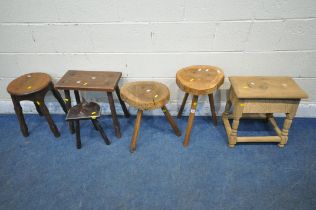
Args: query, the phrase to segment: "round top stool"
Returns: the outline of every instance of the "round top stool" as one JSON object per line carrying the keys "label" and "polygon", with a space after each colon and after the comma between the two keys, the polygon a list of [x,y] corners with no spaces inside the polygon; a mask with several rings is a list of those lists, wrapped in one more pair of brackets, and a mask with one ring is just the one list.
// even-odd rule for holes
{"label": "round top stool", "polygon": [[55,89],[51,78],[47,73],[41,73],[31,73],[23,75],[11,81],[7,87],[7,91],[11,96],[14,107],[15,112],[17,116],[22,134],[26,137],[29,135],[28,128],[25,122],[21,105],[19,101],[28,100],[33,102],[39,115],[44,116],[49,124],[51,130],[56,137],[60,136],[58,129],[53,121],[45,104],[44,100],[45,96],[48,91],[52,91],[53,95],[58,101],[63,109],[65,113],[67,113],[67,109],[59,92]]}
{"label": "round top stool", "polygon": [[180,89],[187,93],[189,93],[193,95],[204,95],[212,93],[214,90],[218,89],[218,87],[222,85],[224,81],[224,76],[223,72],[220,68],[212,66],[202,65],[194,65],[196,66],[192,66],[186,67],[178,71],[176,75],[176,82]]}
{"label": "round top stool", "polygon": [[10,82],[7,88],[7,90],[10,94],[22,96],[20,95],[26,95],[34,93],[38,91],[40,91],[47,87],[51,82],[51,78],[48,74],[44,73],[30,73],[21,76],[17,78]]}
{"label": "round top stool", "polygon": [[215,110],[214,98],[213,93],[215,91],[223,84],[224,80],[224,75],[223,71],[219,68],[214,66],[202,65],[196,65],[192,66],[189,66],[181,69],[177,72],[176,77],[176,82],[178,86],[181,90],[185,92],[185,94],[180,108],[177,117],[181,118],[189,93],[193,95],[186,133],[185,138],[183,144],[184,146],[188,146],[191,131],[192,127],[198,102],[198,95],[208,95],[212,116],[214,125],[217,125],[217,118]]}
{"label": "round top stool", "polygon": [[137,82],[133,82],[125,84],[121,89],[121,98],[126,102],[132,106],[137,108],[138,110],[133,134],[130,147],[130,151],[133,152],[136,150],[136,146],[137,138],[139,131],[140,124],[143,112],[143,110],[151,110],[160,108],[163,112],[169,123],[173,129],[177,136],[181,136],[181,133],[176,124],[165,105],[167,104],[170,98],[170,93],[168,87],[162,83],[150,81],[141,81]]}
{"label": "round top stool", "polygon": [[167,86],[161,83],[152,81],[140,81],[138,82],[133,82],[125,84],[121,89],[121,96],[124,101],[140,110],[151,110],[163,107],[166,103],[167,104],[170,98],[170,94],[169,90]]}

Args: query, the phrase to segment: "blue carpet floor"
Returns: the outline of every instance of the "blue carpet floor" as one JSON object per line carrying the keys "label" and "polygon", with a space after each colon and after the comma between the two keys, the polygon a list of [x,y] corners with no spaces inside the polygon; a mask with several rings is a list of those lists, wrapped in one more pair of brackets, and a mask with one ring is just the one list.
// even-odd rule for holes
{"label": "blue carpet floor", "polygon": [[[132,155],[129,151],[130,138],[132,134],[135,117],[128,119],[119,117],[123,134],[121,140],[115,137],[110,116],[102,116],[102,124],[112,142],[110,146],[105,145],[99,134],[87,120],[82,125],[82,150],[75,149],[75,136],[70,134],[63,115],[53,115],[54,120],[61,132],[61,137],[56,139],[50,131],[45,120],[37,115],[25,115],[31,136],[25,138],[21,135],[16,117],[12,115],[0,115],[0,209],[137,209],[153,210],[158,209],[192,209],[196,210],[209,209],[287,209],[316,209],[316,119],[295,118],[290,131],[289,141],[285,148],[281,149],[274,144],[239,144],[233,149],[227,147],[227,140],[224,128],[220,120],[219,126],[215,128],[212,123],[210,117],[196,117],[189,147],[185,149],[182,144],[187,118],[176,121],[182,132],[182,137],[176,137],[163,117],[143,117],[136,152]],[[269,125],[261,121],[243,120],[240,126],[240,135],[262,135],[271,134]],[[277,119],[278,123],[282,123],[283,119]]]}

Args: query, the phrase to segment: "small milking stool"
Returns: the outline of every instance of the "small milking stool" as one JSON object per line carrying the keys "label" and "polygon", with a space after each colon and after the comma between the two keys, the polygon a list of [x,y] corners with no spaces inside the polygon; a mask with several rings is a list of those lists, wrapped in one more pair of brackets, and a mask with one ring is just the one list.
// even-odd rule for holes
{"label": "small milking stool", "polygon": [[101,111],[100,107],[97,103],[91,102],[87,103],[83,98],[83,102],[77,105],[70,108],[66,117],[67,122],[68,121],[72,121],[75,123],[76,143],[77,149],[80,149],[81,147],[80,129],[80,125],[79,121],[82,120],[91,120],[96,130],[98,130],[104,140],[105,144],[110,145],[111,143],[107,137],[97,118],[101,117]]}
{"label": "small milking stool", "polygon": [[27,137],[29,135],[28,128],[25,122],[20,101],[26,100],[33,101],[35,105],[36,109],[40,116],[44,115],[49,125],[51,130],[54,134],[55,138],[60,136],[58,129],[53,121],[45,104],[44,100],[46,93],[50,90],[58,101],[63,109],[65,113],[67,113],[67,109],[59,92],[55,89],[50,76],[44,73],[30,73],[21,76],[10,82],[7,88],[8,93],[10,94],[13,102],[15,112],[17,116],[23,136]]}
{"label": "small milking stool", "polygon": [[[231,85],[227,98],[225,110],[222,116],[228,138],[229,147],[234,147],[239,142],[277,142],[279,147],[284,147],[288,140],[288,134],[292,121],[295,116],[301,99],[309,96],[298,86],[292,78],[288,77],[265,77],[261,76],[249,77],[241,77],[235,76],[229,78]],[[247,116],[244,114],[252,115],[257,114],[262,114],[271,124],[277,135],[275,136],[237,136],[237,132],[240,118]],[[285,113],[286,117],[283,126],[282,130],[279,128],[273,116],[273,113]],[[228,118],[230,109],[233,104],[233,122],[231,127]]]}
{"label": "small milking stool", "polygon": [[138,110],[133,134],[130,147],[130,151],[133,152],[136,150],[136,146],[137,138],[139,131],[140,124],[143,112],[143,110],[152,110],[161,108],[165,116],[172,127],[177,136],[181,136],[181,133],[172,117],[167,109],[165,105],[167,104],[170,98],[169,88],[163,84],[158,82],[148,81],[141,81],[139,82],[134,82],[125,84],[121,89],[121,98],[126,102],[132,106],[137,108]]}
{"label": "small milking stool", "polygon": [[215,110],[214,99],[213,92],[217,90],[224,82],[224,76],[223,72],[220,68],[212,66],[202,65],[197,65],[193,66],[189,66],[179,70],[176,75],[176,82],[178,86],[181,90],[185,92],[185,94],[180,108],[177,117],[181,118],[189,93],[193,95],[192,100],[191,108],[188,121],[185,137],[183,144],[184,146],[188,146],[190,138],[191,131],[193,124],[194,119],[198,101],[198,96],[203,95],[208,95],[214,125],[217,125],[217,118]]}

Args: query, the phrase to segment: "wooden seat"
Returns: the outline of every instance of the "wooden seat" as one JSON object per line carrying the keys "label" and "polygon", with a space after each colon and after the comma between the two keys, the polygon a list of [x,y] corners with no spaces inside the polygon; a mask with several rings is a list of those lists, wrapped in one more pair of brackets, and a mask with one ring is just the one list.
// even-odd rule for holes
{"label": "wooden seat", "polygon": [[15,111],[19,121],[22,133],[25,137],[29,135],[28,129],[23,115],[22,108],[19,101],[28,100],[33,101],[37,111],[38,111],[39,115],[44,115],[49,125],[52,132],[53,132],[56,138],[60,136],[58,129],[53,121],[45,104],[44,100],[46,93],[50,90],[58,101],[62,107],[65,113],[67,113],[67,110],[63,100],[59,92],[55,89],[50,76],[44,73],[30,73],[21,76],[10,82],[7,88],[8,93],[10,94],[13,102]]}
{"label": "wooden seat", "polygon": [[165,116],[172,127],[177,136],[181,136],[181,133],[176,124],[165,105],[169,102],[170,94],[168,87],[163,84],[158,82],[148,81],[141,81],[139,82],[134,82],[125,84],[121,89],[121,97],[125,102],[138,109],[137,116],[135,124],[134,131],[131,142],[130,151],[133,152],[136,150],[136,143],[140,125],[142,115],[144,110],[151,110],[161,108]]}
{"label": "wooden seat", "polygon": [[[288,77],[265,77],[261,76],[251,77],[240,77],[229,77],[231,85],[227,98],[225,109],[225,111],[222,116],[228,138],[229,147],[234,147],[239,142],[277,142],[279,147],[284,147],[288,140],[288,134],[292,121],[295,116],[301,99],[309,96],[298,86],[292,78]],[[277,135],[275,136],[238,136],[237,133],[240,119],[246,115],[253,115],[255,114],[264,115],[264,119],[270,122]],[[279,128],[273,116],[274,113],[285,113],[286,117],[282,129]],[[233,105],[233,122],[231,127],[228,119],[229,111]]]}
{"label": "wooden seat", "polygon": [[217,90],[224,82],[224,76],[223,71],[219,68],[214,66],[202,65],[193,65],[195,66],[190,66],[179,70],[176,75],[176,82],[178,86],[181,90],[185,92],[185,94],[177,116],[179,118],[181,118],[188,96],[192,93],[192,101],[190,113],[184,142],[183,141],[184,146],[187,146],[189,142],[191,130],[192,128],[198,101],[198,96],[203,95],[208,95],[214,125],[217,125],[217,118],[215,110],[214,99],[213,92]]}
{"label": "wooden seat", "polygon": [[95,128],[95,129],[99,131],[104,141],[107,145],[110,145],[111,143],[105,133],[102,127],[97,119],[101,116],[101,111],[100,107],[97,103],[91,102],[87,103],[84,99],[81,103],[75,106],[70,108],[66,117],[67,122],[68,121],[72,121],[75,123],[76,143],[77,149],[81,149],[80,124],[79,120],[91,120]]}

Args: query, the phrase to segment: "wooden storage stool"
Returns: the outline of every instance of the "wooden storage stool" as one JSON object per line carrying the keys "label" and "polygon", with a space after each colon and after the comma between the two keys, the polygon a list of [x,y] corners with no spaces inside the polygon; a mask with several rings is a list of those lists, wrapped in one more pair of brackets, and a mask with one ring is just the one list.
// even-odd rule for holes
{"label": "wooden storage stool", "polygon": [[181,133],[176,124],[165,105],[169,102],[170,95],[168,87],[163,84],[158,82],[148,81],[142,81],[138,82],[134,82],[126,84],[121,88],[121,96],[123,100],[132,106],[136,107],[138,110],[133,134],[130,147],[130,151],[133,152],[136,150],[136,143],[140,125],[142,115],[144,110],[152,110],[156,109],[161,108],[168,121],[172,127],[177,136],[181,136]]}
{"label": "wooden storage stool", "polygon": [[198,96],[203,95],[208,95],[214,125],[217,125],[217,118],[215,110],[214,99],[213,92],[217,90],[224,82],[224,76],[223,72],[220,68],[212,66],[202,65],[197,65],[193,66],[186,67],[178,71],[176,75],[176,82],[178,86],[181,90],[185,92],[181,107],[180,107],[177,118],[181,118],[187,99],[189,94],[192,94],[192,102],[185,137],[183,144],[184,146],[188,146],[192,127],[198,102]]}
{"label": "wooden storage stool", "polygon": [[[294,80],[289,77],[266,77],[258,76],[256,77],[229,77],[231,84],[229,92],[227,96],[227,101],[225,111],[222,116],[228,138],[229,146],[234,147],[237,142],[277,142],[279,147],[284,147],[288,140],[288,134],[292,121],[296,114],[297,109],[302,98],[308,98],[307,94],[296,84]],[[271,124],[277,135],[275,136],[263,136],[241,137],[237,135],[239,121],[243,114],[264,114],[264,116]],[[278,127],[272,113],[285,113],[286,117],[283,126],[282,130]],[[233,122],[231,127],[228,118],[229,112],[232,105],[233,105]]]}
{"label": "wooden storage stool", "polygon": [[29,135],[28,128],[25,122],[20,101],[26,100],[33,101],[37,111],[41,116],[44,115],[49,125],[52,132],[53,132],[56,138],[60,136],[58,129],[53,121],[45,104],[44,100],[46,93],[50,90],[58,101],[62,107],[65,113],[67,113],[67,109],[59,92],[55,90],[51,78],[48,74],[42,73],[30,73],[21,76],[10,82],[7,88],[8,93],[10,94],[13,102],[15,112],[19,121],[20,126],[23,136],[27,137]]}
{"label": "wooden storage stool", "polygon": [[[71,103],[70,90],[73,90],[77,104],[81,103],[80,102],[80,97],[79,90],[86,91],[92,91],[105,92],[107,93],[108,101],[109,103],[116,136],[119,138],[121,137],[120,125],[117,116],[113,96],[113,92],[115,91],[117,95],[125,116],[129,118],[130,114],[120,96],[120,90],[118,84],[122,74],[121,72],[103,71],[88,71],[72,70],[68,70],[63,76],[56,84],[55,87],[57,89],[64,90],[65,96],[66,105],[69,110],[71,107]],[[70,129],[73,134],[74,131],[74,125],[70,120]]]}
{"label": "wooden storage stool", "polygon": [[100,107],[97,103],[91,102],[87,103],[84,99],[83,102],[69,109],[66,119],[67,121],[71,121],[75,123],[76,143],[77,149],[81,149],[80,124],[79,120],[91,120],[96,130],[99,131],[104,141],[107,145],[110,145],[111,143],[105,133],[98,120],[97,120],[101,115],[101,111]]}

